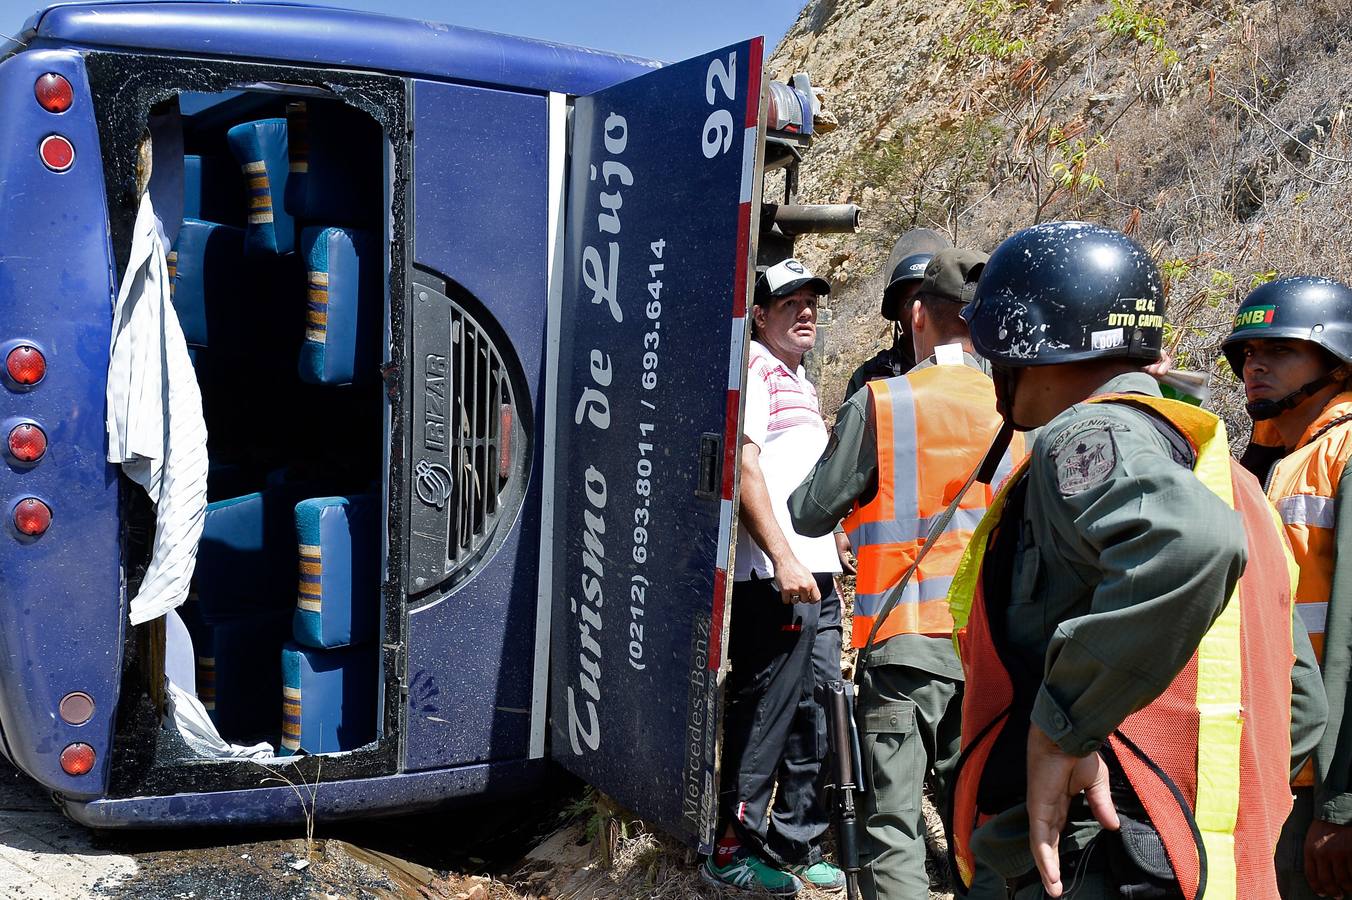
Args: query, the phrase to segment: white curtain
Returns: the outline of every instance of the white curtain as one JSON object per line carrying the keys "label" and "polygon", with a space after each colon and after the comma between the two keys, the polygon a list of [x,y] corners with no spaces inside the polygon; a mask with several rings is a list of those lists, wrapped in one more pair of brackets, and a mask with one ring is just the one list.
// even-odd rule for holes
{"label": "white curtain", "polygon": [[107,385],[108,458],[145,489],[156,508],[156,531],[150,563],[137,595],[131,599],[131,624],[145,623],[180,605],[187,597],[204,520],[208,466],[207,439],[200,392],[181,328],[171,303],[165,253],[150,195],[143,195],[135,224],[129,261],[115,301]]}

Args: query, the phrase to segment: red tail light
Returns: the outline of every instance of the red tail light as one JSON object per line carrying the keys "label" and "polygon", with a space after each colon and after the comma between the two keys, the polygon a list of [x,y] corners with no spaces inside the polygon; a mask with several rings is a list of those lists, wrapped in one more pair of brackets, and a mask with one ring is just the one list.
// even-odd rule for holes
{"label": "red tail light", "polygon": [[14,516],[15,527],[22,535],[35,536],[43,534],[50,526],[52,518],[52,511],[43,501],[31,497],[20,501],[15,507]]}
{"label": "red tail light", "polygon": [[60,763],[63,771],[72,776],[78,776],[86,774],[93,769],[95,758],[95,753],[93,748],[86,743],[78,742],[69,745],[63,750],[60,756]]}
{"label": "red tail light", "polygon": [[61,113],[69,109],[73,101],[73,89],[69,81],[61,75],[54,73],[48,73],[39,77],[35,85],[35,95],[38,102],[45,110],[54,113]]}
{"label": "red tail light", "polygon": [[20,385],[33,385],[39,382],[45,376],[46,362],[42,353],[36,348],[29,345],[22,345],[11,350],[6,359],[6,370],[11,380]]}
{"label": "red tail light", "polygon": [[46,436],[42,429],[36,425],[28,423],[24,423],[13,428],[9,435],[8,441],[9,451],[13,458],[20,462],[30,463],[40,460],[46,452],[47,446]]}
{"label": "red tail light", "polygon": [[509,404],[500,404],[498,475],[501,480],[506,480],[511,473],[512,458],[511,439],[513,420],[513,407]]}
{"label": "red tail light", "polygon": [[60,135],[50,135],[42,140],[39,150],[41,159],[46,167],[55,172],[64,172],[72,167],[75,156],[75,152],[73,146],[68,139]]}

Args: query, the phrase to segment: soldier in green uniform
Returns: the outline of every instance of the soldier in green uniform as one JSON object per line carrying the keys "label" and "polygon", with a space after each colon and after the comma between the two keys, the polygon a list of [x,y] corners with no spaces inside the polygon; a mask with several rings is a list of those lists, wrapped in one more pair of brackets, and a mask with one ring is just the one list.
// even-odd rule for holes
{"label": "soldier in green uniform", "polygon": [[[950,596],[968,681],[963,724],[964,757],[956,778],[953,831],[959,870],[969,879],[974,859],[1004,875],[1014,898],[1184,897],[1198,886],[1188,858],[1204,859],[1213,887],[1230,881],[1229,897],[1275,897],[1270,854],[1289,803],[1287,749],[1303,758],[1323,728],[1323,697],[1308,638],[1297,620],[1288,636],[1290,588],[1272,588],[1286,558],[1256,483],[1245,474],[1231,475],[1221,427],[1212,415],[1170,407],[1145,367],[1160,357],[1164,303],[1157,270],[1145,251],[1120,233],[1082,223],[1050,223],[1019,232],[1001,244],[982,273],[975,300],[964,309],[976,351],[991,361],[1002,415],[1015,429],[1041,428],[1027,463],[1010,481],[973,539]],[[1233,717],[1239,717],[1240,678],[1246,700],[1268,699],[1271,709],[1245,708],[1244,729],[1226,732],[1228,759],[1246,759],[1213,791],[1232,801],[1238,823],[1199,854],[1194,846],[1215,836],[1190,831],[1202,788],[1171,794],[1142,787],[1138,752],[1177,783],[1198,785],[1197,771],[1217,737],[1196,723],[1211,684],[1196,677],[1198,649],[1222,615],[1243,572],[1245,632],[1216,629],[1233,678]],[[1175,815],[1156,822],[1145,810],[1162,795]],[[1288,690],[1296,693],[1290,741],[1285,736]],[[1246,557],[1257,553],[1269,564],[1245,574]],[[1203,454],[1211,463],[1206,484],[1193,471]],[[1261,632],[1263,616],[1276,616],[1279,634]],[[1234,507],[1217,493],[1234,478]]]}
{"label": "soldier in green uniform", "polygon": [[[942,511],[981,460],[1001,424],[985,365],[972,355],[967,326],[959,313],[987,256],[963,249],[942,249],[929,262],[913,302],[904,311],[920,364],[904,374],[854,393],[839,413],[828,448],[807,478],[788,499],[794,529],[805,535],[826,535],[843,517],[859,558],[851,644],[861,651],[858,708],[864,765],[871,778],[863,799],[867,837],[862,844],[860,889],[865,900],[911,900],[928,892],[922,798],[927,779],[940,797],[958,755],[962,673],[954,648],[945,594],[955,566],[988,497],[972,490],[961,516],[946,529],[944,549],[931,555],[891,613],[878,623],[884,597],[901,579],[925,537],[929,517]],[[871,634],[875,642],[865,661],[861,656]],[[1003,897],[1002,884],[990,896]]]}

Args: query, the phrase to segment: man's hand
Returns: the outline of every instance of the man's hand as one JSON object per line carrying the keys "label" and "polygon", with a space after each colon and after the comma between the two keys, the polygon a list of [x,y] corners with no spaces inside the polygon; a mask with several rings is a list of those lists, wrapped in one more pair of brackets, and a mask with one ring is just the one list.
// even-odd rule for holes
{"label": "man's hand", "polygon": [[838,557],[844,574],[854,576],[857,572],[848,535],[841,531],[836,531],[834,536]]}
{"label": "man's hand", "polygon": [[1304,845],[1304,865],[1307,881],[1315,893],[1321,896],[1339,898],[1352,895],[1352,826],[1334,824],[1315,819],[1308,829]]}
{"label": "man's hand", "polygon": [[1106,830],[1117,830],[1120,824],[1110,796],[1107,766],[1097,752],[1083,758],[1064,753],[1035,723],[1029,729],[1027,749],[1027,800],[1030,846],[1047,894],[1053,898],[1060,898],[1063,891],[1058,855],[1059,838],[1065,822],[1071,800],[1081,792],[1085,794],[1091,813]]}
{"label": "man's hand", "polygon": [[1161,355],[1160,359],[1144,368],[1146,372],[1157,379],[1161,379],[1171,371],[1173,363],[1173,355],[1167,350],[1161,350]]}
{"label": "man's hand", "polygon": [[782,600],[785,604],[798,603],[818,603],[821,598],[817,583],[813,575],[794,556],[790,554],[783,558],[774,560],[775,568],[775,577],[780,587]]}

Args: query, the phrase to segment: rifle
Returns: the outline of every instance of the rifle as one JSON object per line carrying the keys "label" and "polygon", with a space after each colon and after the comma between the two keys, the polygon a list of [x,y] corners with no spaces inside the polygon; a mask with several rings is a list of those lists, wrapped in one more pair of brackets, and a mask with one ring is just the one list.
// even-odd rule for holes
{"label": "rifle", "polygon": [[836,823],[837,856],[846,878],[846,900],[855,900],[858,896],[859,850],[859,822],[856,815],[855,796],[865,791],[861,778],[862,758],[854,711],[854,684],[837,680],[822,686],[832,764],[831,773]]}

